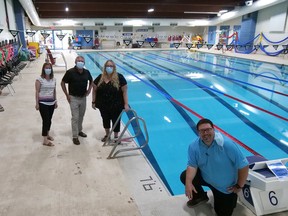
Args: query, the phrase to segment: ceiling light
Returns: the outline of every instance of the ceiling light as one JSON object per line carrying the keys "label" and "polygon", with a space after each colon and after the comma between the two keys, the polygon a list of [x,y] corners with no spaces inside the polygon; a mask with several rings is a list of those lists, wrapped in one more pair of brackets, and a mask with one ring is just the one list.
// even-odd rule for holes
{"label": "ceiling light", "polygon": [[218,12],[204,12],[190,11],[184,11],[185,14],[218,14]]}
{"label": "ceiling light", "polygon": [[219,13],[223,14],[224,13],[228,12],[228,10],[220,10]]}
{"label": "ceiling light", "polygon": [[154,12],[154,10],[155,9],[152,8],[148,9],[148,12]]}
{"label": "ceiling light", "polygon": [[221,15],[228,12],[228,10],[220,10],[217,15],[218,17],[223,16]]}
{"label": "ceiling light", "polygon": [[220,19],[225,20],[230,19],[236,16],[236,15],[238,11],[230,11],[230,12],[222,14],[220,18]]}
{"label": "ceiling light", "polygon": [[65,11],[68,12],[69,10],[68,6],[67,8],[66,6]]}

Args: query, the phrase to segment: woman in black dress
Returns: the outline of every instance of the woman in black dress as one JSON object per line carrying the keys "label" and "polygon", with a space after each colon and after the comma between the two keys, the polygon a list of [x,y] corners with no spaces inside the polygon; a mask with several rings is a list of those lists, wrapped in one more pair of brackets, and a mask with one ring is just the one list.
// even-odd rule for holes
{"label": "woman in black dress", "polygon": [[[123,75],[119,73],[117,73],[115,64],[112,60],[108,60],[104,65],[102,73],[94,81],[93,91],[92,98],[92,108],[94,109],[98,108],[100,111],[103,123],[103,126],[105,130],[105,136],[100,140],[104,142],[107,140],[110,131],[111,121],[113,126],[121,113],[123,109],[129,110],[127,90],[127,82]],[[114,129],[114,139],[118,139],[118,134],[120,130],[120,120],[117,125]]]}

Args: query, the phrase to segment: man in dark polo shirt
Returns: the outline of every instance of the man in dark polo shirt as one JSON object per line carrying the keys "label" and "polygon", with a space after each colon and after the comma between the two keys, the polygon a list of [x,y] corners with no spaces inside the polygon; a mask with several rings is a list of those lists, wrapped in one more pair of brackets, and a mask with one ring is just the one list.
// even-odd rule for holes
{"label": "man in dark polo shirt", "polygon": [[[86,109],[86,97],[90,94],[93,83],[92,77],[88,69],[84,69],[85,61],[84,56],[77,56],[75,60],[75,65],[72,69],[67,70],[62,80],[61,85],[62,89],[66,96],[67,100],[70,105],[71,112],[72,116],[71,121],[72,128],[73,142],[76,146],[80,144],[80,142],[77,136],[86,137],[88,136],[81,130],[83,129],[82,125],[84,116]],[[68,90],[67,92],[66,83],[68,84]],[[87,90],[87,85],[88,85],[88,89]],[[89,85],[88,84],[89,80]]]}

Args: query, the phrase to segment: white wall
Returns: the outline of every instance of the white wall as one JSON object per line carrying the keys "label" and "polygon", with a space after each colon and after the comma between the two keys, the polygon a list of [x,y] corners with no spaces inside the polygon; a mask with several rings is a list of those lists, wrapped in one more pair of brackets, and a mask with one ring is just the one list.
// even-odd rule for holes
{"label": "white wall", "polygon": [[[269,40],[274,41],[278,41],[283,39],[288,36],[288,24],[287,15],[288,1],[285,2],[266,9],[264,9],[258,12],[258,16],[256,28],[255,36],[260,33],[263,32],[264,34]],[[283,22],[283,16],[279,16],[279,12],[283,14],[283,9],[286,13],[286,17],[284,17],[285,21],[284,29],[283,31],[271,32],[270,31],[271,28],[270,19],[274,17],[281,19],[282,20],[277,21],[277,18],[275,21],[275,25],[279,22]],[[287,44],[287,41],[284,43]]]}
{"label": "white wall", "polygon": [[[6,0],[7,4],[7,9],[9,20],[9,25],[11,30],[18,30],[16,24],[16,22],[14,13],[13,4],[13,0]],[[5,10],[4,7],[3,9]]]}
{"label": "white wall", "polygon": [[[255,36],[256,36],[260,33],[264,33],[264,34],[269,40],[274,41],[278,41],[282,40],[287,37],[288,37],[288,20],[287,15],[288,1],[284,2],[258,11],[257,24],[256,23]],[[236,25],[241,25],[242,19],[242,17],[240,17],[235,19],[227,21],[217,25],[217,30],[219,30],[221,25],[228,25],[230,26],[230,30],[229,34],[230,36],[233,32],[233,26]],[[275,16],[275,25],[280,22],[283,22],[283,18],[285,22],[283,31],[274,31],[270,32],[271,26],[270,19]],[[208,28],[210,27],[205,27],[205,31],[204,40],[207,41],[208,39]],[[217,34],[216,37],[216,44],[219,39],[219,34]],[[269,48],[271,49],[267,49],[267,51],[275,51],[274,48]],[[279,13],[285,13],[285,16],[279,16]],[[287,40],[282,43],[283,44],[287,44]],[[263,44],[267,44],[269,42],[264,41]]]}
{"label": "white wall", "polygon": [[[2,33],[0,33],[0,42],[4,40],[8,40],[13,39],[13,37],[9,31],[8,28],[7,24],[6,19],[5,7],[4,0],[0,0],[0,29],[3,29]],[[8,0],[7,2],[7,8],[9,8],[10,12],[7,13],[10,13],[12,9],[12,12],[13,12],[13,8],[12,8],[9,6],[8,5]],[[13,0],[10,0],[10,4],[11,2]],[[14,14],[13,15],[13,17],[15,17]],[[12,19],[15,20],[15,19],[16,18]],[[15,25],[16,24],[12,25],[15,26]],[[14,28],[13,30],[15,30]]]}

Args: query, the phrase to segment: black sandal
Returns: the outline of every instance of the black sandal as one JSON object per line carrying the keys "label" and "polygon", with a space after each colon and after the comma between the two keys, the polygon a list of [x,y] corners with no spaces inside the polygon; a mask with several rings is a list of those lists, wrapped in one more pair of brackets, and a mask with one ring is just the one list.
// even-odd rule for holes
{"label": "black sandal", "polygon": [[[117,142],[119,137],[114,137],[113,143],[116,143]],[[118,145],[121,144],[121,141],[119,141]]]}
{"label": "black sandal", "polygon": [[101,140],[102,142],[106,142],[107,138],[108,140],[108,135],[105,135]]}

